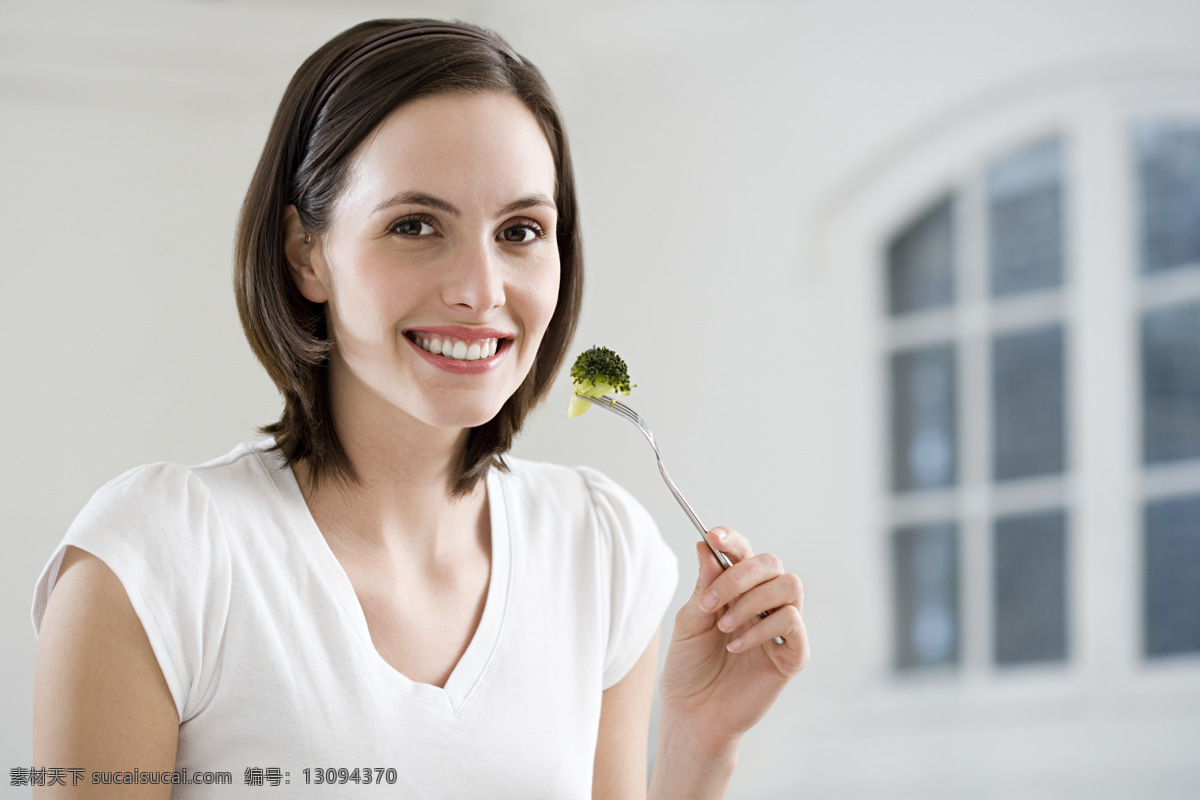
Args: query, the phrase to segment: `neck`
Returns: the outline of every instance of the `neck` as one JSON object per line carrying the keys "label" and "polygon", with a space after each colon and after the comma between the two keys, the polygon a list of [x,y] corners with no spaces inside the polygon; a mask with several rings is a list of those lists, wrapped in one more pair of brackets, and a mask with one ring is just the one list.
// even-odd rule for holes
{"label": "neck", "polygon": [[351,482],[323,480],[314,486],[307,464],[298,464],[295,471],[307,504],[329,544],[339,555],[386,558],[389,553],[434,564],[475,543],[486,506],[486,488],[480,483],[464,497],[452,498],[469,429],[440,428],[428,425],[393,407],[363,408],[361,404],[341,402],[336,390],[331,398],[333,422],[341,444],[358,480]]}

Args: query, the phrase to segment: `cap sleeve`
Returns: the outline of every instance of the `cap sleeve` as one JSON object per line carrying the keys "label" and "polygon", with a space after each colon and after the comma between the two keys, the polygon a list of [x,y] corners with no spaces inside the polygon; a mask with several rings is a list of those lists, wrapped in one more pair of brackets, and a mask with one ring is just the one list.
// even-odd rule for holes
{"label": "cap sleeve", "polygon": [[36,584],[32,612],[35,634],[39,629],[68,544],[96,556],[109,567],[121,583],[145,631],[183,722],[202,709],[213,682],[230,595],[230,558],[208,489],[192,469],[170,464],[157,464],[133,469],[99,489],[76,518],[44,568]]}
{"label": "cap sleeve", "polygon": [[665,542],[649,513],[633,496],[602,473],[589,468],[580,468],[589,490],[600,536],[601,552],[608,558],[608,626],[603,673],[603,688],[608,689],[624,677],[642,654],[660,625],[664,613],[672,600],[678,576],[677,558]]}

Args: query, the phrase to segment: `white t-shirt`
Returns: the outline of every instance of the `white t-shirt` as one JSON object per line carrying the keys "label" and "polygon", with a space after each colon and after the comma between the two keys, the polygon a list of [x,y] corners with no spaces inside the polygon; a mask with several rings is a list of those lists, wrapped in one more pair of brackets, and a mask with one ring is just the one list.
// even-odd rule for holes
{"label": "white t-shirt", "polygon": [[491,526],[492,568],[485,606],[477,631],[443,688],[411,681],[386,663],[374,648],[355,591],[310,515],[293,473],[265,443],[241,445],[228,455],[194,468],[161,463],[132,470],[103,487],[80,513],[44,570],[35,589],[33,620],[37,630],[67,544],[99,556],[120,579],[149,639],[180,715],[177,770],[232,773],[232,786],[178,785],[173,798],[327,797],[332,787],[315,783],[343,767],[350,782],[331,791],[345,797],[462,798],[589,798],[602,690],[621,680],[649,643],[674,592],[677,563],[645,509],[606,476],[587,468],[569,468],[510,459],[511,473],[490,470],[487,485]]}

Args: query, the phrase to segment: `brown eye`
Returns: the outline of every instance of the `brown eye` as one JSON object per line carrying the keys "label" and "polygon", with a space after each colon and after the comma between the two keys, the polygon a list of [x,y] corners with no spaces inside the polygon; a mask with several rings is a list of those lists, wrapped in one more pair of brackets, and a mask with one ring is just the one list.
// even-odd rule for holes
{"label": "brown eye", "polygon": [[391,232],[404,237],[415,237],[431,235],[435,232],[433,227],[427,220],[417,217],[406,217],[395,222],[389,229]]}
{"label": "brown eye", "polygon": [[535,240],[543,235],[540,228],[532,223],[524,222],[523,223],[512,225],[504,229],[501,233],[501,237],[505,242],[516,243],[527,243]]}

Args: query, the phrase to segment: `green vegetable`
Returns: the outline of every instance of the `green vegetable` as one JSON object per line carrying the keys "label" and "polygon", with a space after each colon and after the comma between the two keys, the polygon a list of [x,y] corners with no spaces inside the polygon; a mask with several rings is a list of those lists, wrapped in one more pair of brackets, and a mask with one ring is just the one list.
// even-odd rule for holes
{"label": "green vegetable", "polygon": [[617,392],[627,395],[634,386],[630,382],[627,366],[623,359],[610,349],[602,347],[592,347],[579,355],[570,371],[573,382],[573,392],[568,411],[568,417],[577,417],[587,410],[590,404],[574,395],[597,398],[613,392]]}

